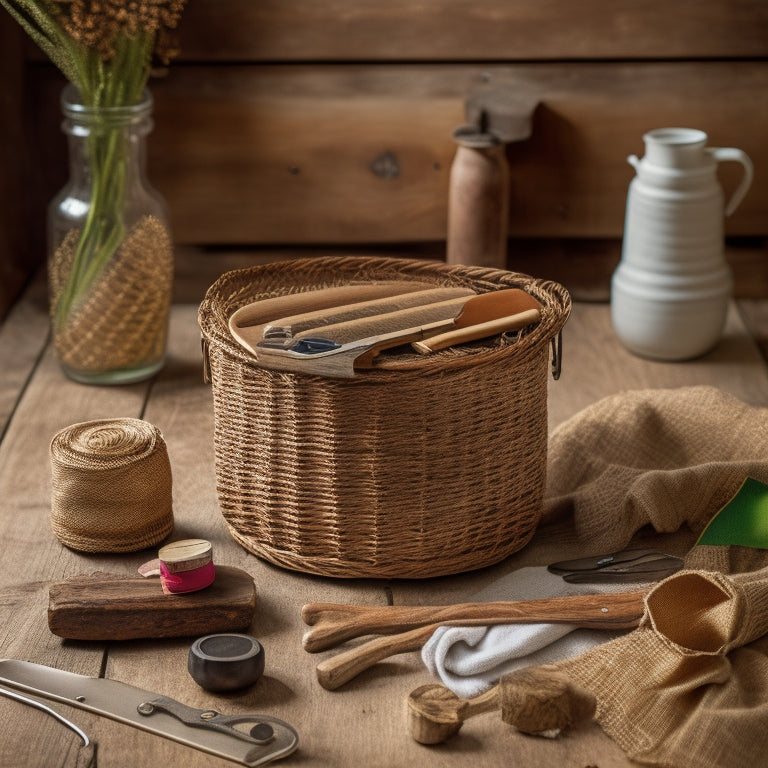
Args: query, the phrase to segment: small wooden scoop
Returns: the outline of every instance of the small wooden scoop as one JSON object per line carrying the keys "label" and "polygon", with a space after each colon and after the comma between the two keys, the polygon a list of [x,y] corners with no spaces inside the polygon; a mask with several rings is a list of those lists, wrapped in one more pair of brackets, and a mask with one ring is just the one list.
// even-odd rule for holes
{"label": "small wooden scoop", "polygon": [[443,685],[435,683],[423,685],[413,690],[407,698],[408,730],[414,740],[422,744],[431,745],[442,743],[459,731],[466,720],[477,715],[498,710],[500,703],[499,688],[496,686],[472,699],[462,699]]}
{"label": "small wooden scoop", "polygon": [[524,668],[503,676],[498,685],[471,699],[462,699],[441,684],[429,684],[418,687],[410,693],[407,702],[409,732],[417,742],[430,745],[441,743],[457,733],[468,718],[502,709],[502,720],[522,732],[532,734],[554,734],[592,718],[596,707],[596,701],[591,693],[577,686],[562,673],[551,668]]}
{"label": "small wooden scoop", "polygon": [[[480,626],[504,624],[550,622],[567,623],[582,628],[605,629],[629,629],[638,626],[644,610],[644,592],[593,595],[580,595],[506,603],[466,604],[458,607],[457,618],[449,619],[451,606],[430,609],[432,622],[391,637],[379,637],[320,662],[316,669],[318,680],[326,690],[335,690],[377,662],[398,654],[419,650],[438,627],[447,625]],[[381,623],[377,631],[385,631],[392,626]],[[365,625],[367,633],[372,631],[370,622]],[[395,624],[396,633],[403,625]]]}

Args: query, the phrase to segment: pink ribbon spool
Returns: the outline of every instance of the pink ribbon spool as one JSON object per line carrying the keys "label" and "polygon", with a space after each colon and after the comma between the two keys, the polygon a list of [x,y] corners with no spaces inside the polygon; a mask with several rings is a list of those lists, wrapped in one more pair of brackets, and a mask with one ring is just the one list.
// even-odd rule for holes
{"label": "pink ribbon spool", "polygon": [[[182,594],[201,590],[212,584],[215,578],[215,569],[212,558],[212,546],[209,541],[202,539],[186,539],[166,545],[158,551],[158,561],[147,563],[138,570],[145,576],[155,575],[159,572],[162,589],[165,594]],[[155,562],[159,562],[159,568]]]}
{"label": "pink ribbon spool", "polygon": [[215,580],[215,569],[212,561],[201,567],[190,570],[174,573],[168,570],[166,564],[161,561],[160,568],[160,576],[162,589],[165,594],[178,594],[198,591],[207,587]]}

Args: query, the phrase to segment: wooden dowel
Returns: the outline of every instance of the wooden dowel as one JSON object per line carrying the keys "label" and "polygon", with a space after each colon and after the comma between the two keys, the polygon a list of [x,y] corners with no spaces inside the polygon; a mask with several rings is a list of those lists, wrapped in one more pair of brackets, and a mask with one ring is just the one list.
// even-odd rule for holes
{"label": "wooden dowel", "polygon": [[[598,595],[579,595],[547,599],[495,604],[507,606],[509,613],[488,617],[488,604],[464,604],[467,616],[459,619],[434,621],[440,609],[413,607],[414,615],[424,616],[424,611],[432,611],[432,623],[390,636],[379,637],[322,661],[317,666],[318,682],[328,690],[335,690],[377,662],[398,654],[419,650],[438,627],[448,625],[481,625],[544,622],[565,622],[580,628],[615,629],[636,627],[643,613],[643,592]],[[394,626],[401,626],[390,620],[389,624],[381,624],[379,631],[397,631]],[[370,610],[386,612],[393,609],[398,613],[404,609],[390,606]],[[457,606],[449,606],[442,610],[444,615]],[[365,630],[369,631],[373,620],[369,620]],[[314,610],[307,613],[314,616]]]}
{"label": "wooden dowel", "polygon": [[604,629],[624,629],[636,626],[644,610],[643,598],[646,592],[636,591],[613,594],[579,595],[519,601],[504,601],[481,603],[465,603],[443,606],[364,606],[329,603],[311,603],[304,606],[302,616],[305,623],[312,627],[303,637],[303,647],[309,652],[317,652],[331,648],[353,638],[369,634],[394,634],[428,624],[458,623],[468,625],[545,622],[550,623],[577,623],[581,626]]}

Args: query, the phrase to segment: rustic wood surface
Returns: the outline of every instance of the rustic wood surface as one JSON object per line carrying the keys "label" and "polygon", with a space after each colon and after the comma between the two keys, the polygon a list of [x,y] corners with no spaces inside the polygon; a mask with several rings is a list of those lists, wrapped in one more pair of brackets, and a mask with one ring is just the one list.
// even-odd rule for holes
{"label": "rustic wood surface", "polygon": [[[765,269],[768,190],[761,168],[767,167],[768,5],[762,0],[634,0],[630,2],[547,0],[533,4],[525,0],[437,0],[419,4],[406,0],[199,0],[187,4],[179,30],[181,56],[150,82],[156,97],[156,129],[149,140],[149,174],[171,205],[175,241],[200,247],[293,244],[312,247],[347,244],[445,244],[450,166],[456,151],[450,133],[463,119],[463,101],[478,79],[506,83],[509,96],[539,99],[532,138],[507,147],[512,182],[509,216],[510,252],[572,275],[606,276],[604,239],[613,255],[621,232],[626,188],[633,173],[623,158],[640,151],[643,132],[666,125],[689,125],[707,130],[714,144],[737,146],[751,154],[757,170],[753,190],[726,226],[730,236],[755,236],[754,256],[737,271],[737,295],[768,296]],[[45,230],[30,224],[44,220],[46,204],[66,180],[67,156],[58,103],[63,78],[5,12],[0,13],[0,65],[4,86],[0,99],[4,116],[0,134],[0,319],[44,258]],[[724,187],[732,189],[736,170],[723,167]],[[604,282],[592,291],[590,298],[605,298]],[[587,247],[574,247],[573,238],[592,238]],[[573,257],[557,259],[564,247]]]}
{"label": "rustic wood surface", "polygon": [[[155,130],[148,138],[148,176],[169,202],[175,242],[195,244],[284,244],[395,243],[446,240],[449,172],[457,149],[450,132],[464,121],[464,99],[484,76],[509,92],[540,100],[530,139],[507,146],[510,175],[509,237],[513,238],[621,237],[627,189],[634,172],[626,160],[628,154],[644,154],[642,135],[653,128],[682,124],[708,131],[711,146],[737,146],[751,157],[757,170],[751,191],[725,225],[728,235],[764,236],[768,194],[760,169],[768,167],[768,147],[758,126],[768,126],[768,61],[709,61],[701,62],[556,62],[482,67],[460,64],[362,64],[303,66],[181,65],[152,85],[155,101]],[[60,129],[59,97],[61,81],[49,67],[32,71],[29,86],[36,95],[30,120],[44,178],[38,198],[49,200],[66,178],[66,147]],[[739,172],[734,163],[722,163],[718,174],[726,191],[734,190]]]}
{"label": "rustic wood surface", "polygon": [[[632,764],[595,724],[554,740],[523,737],[489,714],[472,718],[458,735],[436,748],[416,744],[406,733],[405,701],[410,690],[431,680],[415,652],[379,663],[336,691],[326,691],[317,683],[315,665],[336,650],[312,655],[302,650],[302,605],[317,601],[377,605],[440,605],[470,601],[475,593],[516,568],[577,556],[567,525],[541,529],[527,548],[497,566],[473,573],[423,581],[339,581],[280,570],[248,554],[231,539],[216,505],[211,392],[203,382],[196,304],[177,305],[173,308],[168,363],[155,382],[120,387],[87,387],[65,379],[47,343],[46,304],[32,293],[14,308],[0,331],[0,476],[2,563],[0,582],[0,656],[37,662],[88,675],[110,677],[173,697],[191,705],[229,712],[258,711],[288,720],[301,732],[300,752],[282,762],[287,766],[465,766],[471,761],[493,768],[513,763],[534,768],[601,766],[629,768]],[[64,549],[49,526],[50,486],[48,447],[54,432],[77,421],[118,416],[142,417],[160,427],[166,440],[174,473],[175,538],[201,537],[212,540],[216,562],[244,569],[254,577],[257,591],[257,613],[250,630],[266,648],[266,674],[252,689],[223,696],[204,692],[185,671],[190,638],[102,643],[63,640],[51,634],[45,621],[50,583],[97,570],[128,576],[153,553],[89,556]],[[577,303],[564,335],[564,368],[560,381],[550,381],[549,426],[555,426],[605,395],[637,387],[674,387],[702,383],[714,384],[752,404],[768,405],[768,369],[736,306],[731,310],[722,343],[706,357],[687,363],[653,363],[634,357],[620,347],[612,331],[607,304]],[[224,766],[232,764],[74,708],[54,705],[97,741],[101,768],[133,768],[147,765]],[[0,744],[0,765],[48,768],[76,765],[79,751],[75,735],[41,713],[0,697],[3,734]],[[762,305],[751,304],[750,315],[759,335],[766,316]],[[683,550],[689,543],[684,535],[665,538],[665,545]]]}
{"label": "rustic wood surface", "polygon": [[384,4],[371,0],[269,0],[198,0],[186,9],[180,33],[184,58],[203,60],[305,61],[310,60],[456,60],[646,58],[680,58],[765,56],[768,52],[768,11],[761,0],[741,0],[735,10],[732,0],[681,0],[662,6],[655,0],[614,3],[607,0],[583,0],[579,3],[517,0],[447,0],[425,3],[396,0]]}
{"label": "rustic wood surface", "polygon": [[[525,0],[486,0],[481,4],[468,0],[438,0],[428,3],[393,0],[385,5],[376,0],[205,0],[197,0],[186,7],[179,30],[180,62],[283,62],[411,61],[590,60],[641,59],[654,60],[758,58],[768,56],[768,10],[762,0],[681,0],[669,5],[652,0],[615,3],[610,0],[583,0],[578,5],[564,0],[544,0],[533,4]],[[43,61],[43,55],[29,42],[27,56],[32,61]]]}

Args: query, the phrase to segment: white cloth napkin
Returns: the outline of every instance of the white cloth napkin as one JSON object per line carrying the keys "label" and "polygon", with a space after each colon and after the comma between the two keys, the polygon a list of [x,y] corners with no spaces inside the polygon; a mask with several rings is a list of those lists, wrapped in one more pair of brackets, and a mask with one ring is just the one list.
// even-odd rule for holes
{"label": "white cloth napkin", "polygon": [[[484,627],[439,627],[422,649],[422,659],[429,671],[458,696],[469,699],[494,686],[504,673],[520,667],[544,664],[580,654],[594,646],[614,638],[624,632],[618,631],[577,629],[573,624],[515,624]],[[643,584],[569,584],[558,575],[550,573],[545,567],[528,567],[514,571],[473,596],[471,602],[511,601],[584,594],[592,594],[640,590]]]}

